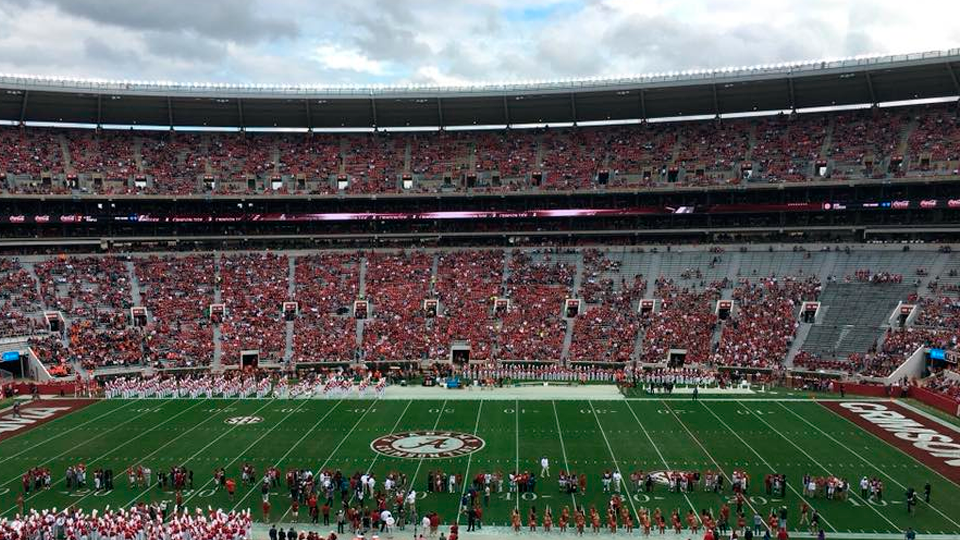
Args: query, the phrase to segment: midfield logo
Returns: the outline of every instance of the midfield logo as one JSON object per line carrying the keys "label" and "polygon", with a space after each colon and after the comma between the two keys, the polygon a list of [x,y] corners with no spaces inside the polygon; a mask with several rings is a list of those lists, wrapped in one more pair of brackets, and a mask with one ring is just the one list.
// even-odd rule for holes
{"label": "midfield logo", "polygon": [[237,417],[233,417],[226,420],[225,419],[225,423],[231,425],[246,425],[259,423],[263,421],[263,418],[258,416],[239,416]]}
{"label": "midfield logo", "polygon": [[481,450],[485,444],[483,440],[473,435],[456,432],[444,431],[412,431],[392,434],[375,439],[371,444],[371,449],[381,454],[392,457],[414,459],[437,459],[457,457],[467,455]]}

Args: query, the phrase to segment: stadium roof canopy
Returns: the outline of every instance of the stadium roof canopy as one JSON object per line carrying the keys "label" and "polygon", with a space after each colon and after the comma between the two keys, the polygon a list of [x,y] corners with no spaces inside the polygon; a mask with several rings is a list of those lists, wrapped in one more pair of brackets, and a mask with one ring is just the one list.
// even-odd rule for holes
{"label": "stadium roof canopy", "polygon": [[751,67],[650,74],[638,77],[449,87],[403,86],[333,87],[305,85],[254,85],[91,80],[28,76],[0,75],[0,120],[119,125],[298,128],[436,127],[482,125],[508,125],[627,120],[815,108],[960,96],[960,49],[913,54],[790,63]]}

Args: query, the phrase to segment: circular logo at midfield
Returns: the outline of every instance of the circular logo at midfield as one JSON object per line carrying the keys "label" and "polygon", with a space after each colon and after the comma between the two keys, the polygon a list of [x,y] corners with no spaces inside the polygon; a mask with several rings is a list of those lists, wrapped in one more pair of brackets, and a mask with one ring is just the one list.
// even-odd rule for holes
{"label": "circular logo at midfield", "polygon": [[235,425],[246,425],[259,423],[263,421],[263,418],[258,416],[239,416],[237,417],[233,417],[226,420],[225,421],[226,424]]}
{"label": "circular logo at midfield", "polygon": [[467,455],[478,451],[484,447],[485,441],[473,435],[456,432],[444,431],[414,431],[387,435],[374,440],[371,444],[371,450],[390,457],[416,459],[428,459],[451,458]]}

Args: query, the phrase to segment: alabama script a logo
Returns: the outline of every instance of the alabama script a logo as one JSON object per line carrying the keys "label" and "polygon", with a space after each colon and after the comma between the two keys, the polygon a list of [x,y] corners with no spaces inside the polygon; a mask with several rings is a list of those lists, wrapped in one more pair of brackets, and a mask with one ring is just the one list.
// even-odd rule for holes
{"label": "alabama script a logo", "polygon": [[485,444],[483,440],[473,435],[448,431],[412,431],[392,434],[375,439],[371,444],[371,449],[381,454],[392,457],[414,459],[436,459],[457,457],[467,455],[481,450]]}

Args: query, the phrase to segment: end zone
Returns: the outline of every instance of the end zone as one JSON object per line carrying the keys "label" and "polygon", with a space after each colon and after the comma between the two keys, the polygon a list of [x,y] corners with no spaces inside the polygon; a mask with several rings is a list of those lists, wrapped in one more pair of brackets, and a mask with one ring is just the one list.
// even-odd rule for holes
{"label": "end zone", "polygon": [[929,467],[960,486],[960,437],[934,422],[894,402],[842,401],[821,402],[820,405],[851,421],[870,433]]}
{"label": "end zone", "polygon": [[15,416],[12,409],[0,414],[0,441],[16,436],[38,426],[66,415],[97,401],[92,399],[57,399],[55,400],[46,400],[23,402],[19,417]]}

